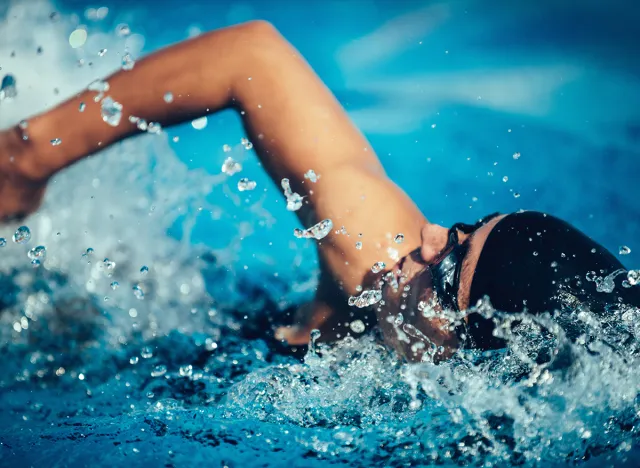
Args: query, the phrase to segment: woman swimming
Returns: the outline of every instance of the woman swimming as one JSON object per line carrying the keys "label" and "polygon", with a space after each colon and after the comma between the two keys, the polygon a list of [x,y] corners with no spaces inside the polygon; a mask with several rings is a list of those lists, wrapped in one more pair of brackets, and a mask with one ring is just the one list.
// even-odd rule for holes
{"label": "woman swimming", "polygon": [[[539,313],[563,308],[578,301],[595,305],[619,301],[639,303],[637,288],[619,286],[613,293],[584,278],[592,270],[598,278],[621,282],[624,267],[612,254],[568,224],[552,216],[534,212],[491,215],[474,225],[456,224],[450,229],[429,222],[405,193],[388,178],[369,143],[352,124],[339,103],[292,46],[270,24],[258,21],[214,31],[158,51],[50,110],[0,133],[0,218],[21,217],[37,209],[47,183],[57,172],[81,159],[143,130],[142,120],[166,127],[228,108],[238,109],[261,162],[275,181],[290,180],[292,203],[304,227],[320,226],[308,235],[317,238],[321,264],[321,276],[314,301],[301,308],[294,326],[277,329],[277,336],[293,345],[307,343],[312,329],[320,329],[325,340],[346,335],[354,309],[374,307],[386,342],[409,359],[444,358],[460,347],[497,348],[504,344],[494,333],[493,320],[477,312],[465,313],[486,297],[498,311]],[[104,119],[101,109],[107,106],[129,118]],[[315,184],[304,178],[310,168],[322,176]],[[174,96],[170,105],[162,98],[169,92]],[[355,234],[363,245],[355,248]]]}

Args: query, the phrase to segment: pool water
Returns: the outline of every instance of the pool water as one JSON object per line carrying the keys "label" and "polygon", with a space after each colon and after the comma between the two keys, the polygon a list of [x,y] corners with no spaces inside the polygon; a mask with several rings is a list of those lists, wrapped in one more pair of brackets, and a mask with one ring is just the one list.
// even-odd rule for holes
{"label": "pool water", "polygon": [[[527,318],[504,336],[508,348],[488,354],[466,353],[444,364],[406,364],[380,344],[375,332],[330,346],[317,342],[291,350],[273,339],[273,326],[289,322],[297,305],[311,296],[318,274],[313,242],[294,238],[295,219],[285,211],[279,188],[267,180],[251,151],[246,150],[237,118],[227,112],[201,123],[124,141],[54,177],[41,210],[24,221],[32,238],[22,245],[10,240],[20,225],[1,225],[0,235],[9,241],[0,250],[0,466],[192,466],[408,466],[637,466],[640,454],[639,310],[617,305],[606,316],[569,306],[563,315],[580,337],[572,341],[551,317]],[[546,24],[527,7],[488,14],[477,2],[446,3],[420,8],[371,2],[308,4],[317,14],[309,43],[295,22],[296,8],[276,1],[270,12],[251,1],[229,7],[224,20],[200,18],[199,28],[268,15],[303,51],[374,144],[389,172],[435,222],[470,221],[491,211],[530,208],[550,211],[576,224],[617,253],[621,244],[631,248],[623,263],[637,267],[637,215],[634,172],[639,150],[635,65],[620,51],[603,61],[574,41],[601,40],[599,51],[633,50],[633,42],[606,43],[603,31],[589,38],[579,32],[596,16],[607,26],[619,21],[625,11],[612,6],[607,16],[589,6],[575,24],[575,37],[554,36],[570,55],[552,51],[542,39],[541,23],[550,37],[564,26],[569,7],[552,6]],[[15,75],[17,96],[0,102],[0,126],[8,126],[59,101],[118,66],[126,48],[134,57],[197,31],[182,26],[196,18],[190,6],[169,21],[166,11],[150,17],[147,6],[112,3],[105,19],[84,5],[13,1],[3,12],[7,43],[0,42],[0,73]],[[82,50],[70,48],[69,37],[80,24],[87,25],[88,37]],[[229,154],[244,165],[243,173],[232,178],[219,170]],[[239,175],[258,181],[255,192],[238,193],[236,186]],[[47,249],[41,265],[34,267],[28,251],[40,245]],[[484,304],[479,311],[503,324],[510,320]],[[335,17],[335,33],[322,43],[322,30]],[[132,34],[123,38],[116,32],[118,23],[130,23]],[[400,30],[407,34],[387,48],[378,47]],[[348,20],[349,7],[361,15],[349,31]],[[597,86],[591,104],[583,98]],[[415,57],[431,61],[432,71]],[[397,45],[415,39],[409,49]]]}

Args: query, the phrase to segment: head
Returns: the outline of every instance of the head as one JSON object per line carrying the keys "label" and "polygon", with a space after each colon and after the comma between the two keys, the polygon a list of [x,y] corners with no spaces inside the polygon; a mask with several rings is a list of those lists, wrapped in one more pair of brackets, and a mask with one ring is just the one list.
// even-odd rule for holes
{"label": "head", "polygon": [[[430,254],[430,246],[424,245],[400,261],[388,275],[383,285],[383,302],[378,309],[379,319],[386,339],[411,360],[420,360],[425,352],[444,358],[460,346],[493,349],[504,346],[504,342],[493,336],[493,321],[467,309],[487,299],[494,309],[503,312],[524,312],[536,314],[561,310],[568,300],[575,300],[603,310],[607,303],[622,302],[640,304],[638,287],[628,288],[622,286],[624,267],[610,252],[564,221],[549,215],[537,212],[519,212],[508,215],[491,215],[474,225],[456,224],[448,232],[446,245],[436,255]],[[616,285],[613,294],[601,280],[589,281],[591,275],[605,279],[608,275]]]}

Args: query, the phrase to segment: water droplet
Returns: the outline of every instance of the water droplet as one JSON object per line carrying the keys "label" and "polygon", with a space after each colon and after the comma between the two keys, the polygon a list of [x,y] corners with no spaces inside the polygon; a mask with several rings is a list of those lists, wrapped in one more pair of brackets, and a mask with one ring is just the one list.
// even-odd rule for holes
{"label": "water droplet", "polygon": [[619,249],[619,254],[622,255],[627,255],[631,253],[631,249],[627,246],[620,246]]}
{"label": "water droplet", "polygon": [[161,124],[156,122],[149,122],[147,126],[147,132],[151,134],[157,134],[161,133],[162,129]]}
{"label": "water droplet", "polygon": [[317,175],[314,170],[310,169],[304,174],[304,178],[308,180],[313,183],[316,183],[320,177],[320,175]]}
{"label": "water droplet", "polygon": [[187,377],[192,375],[192,371],[193,371],[192,365],[189,364],[189,365],[182,366],[179,368],[179,372],[180,376],[185,376]]}
{"label": "water droplet", "polygon": [[222,148],[223,148],[223,152],[228,153],[226,152],[231,152],[232,149],[230,145],[226,144],[224,144]]}
{"label": "water droplet", "polygon": [[246,138],[241,138],[241,143],[243,147],[247,150],[251,150],[253,148],[253,144]]}
{"label": "water droplet", "polygon": [[144,298],[144,293],[142,289],[141,289],[139,285],[135,285],[132,289],[135,297],[140,300],[143,300]]}
{"label": "water droplet", "polygon": [[353,332],[356,333],[362,333],[364,332],[366,328],[364,323],[360,320],[355,320],[350,323],[350,327]]}
{"label": "water droplet", "polygon": [[502,180],[504,181],[502,182],[507,182],[509,180],[508,177],[509,176],[504,176]]}
{"label": "water droplet", "polygon": [[520,158],[521,154],[518,152],[517,152],[513,154],[513,158],[514,160],[518,160]]}
{"label": "water droplet", "polygon": [[26,226],[22,226],[17,229],[13,235],[13,242],[20,244],[22,244],[26,243],[30,240],[31,236],[31,234],[30,229]]}
{"label": "water droplet", "polygon": [[298,229],[299,228],[294,229],[294,236],[297,238],[314,238],[320,240],[327,236],[330,232],[333,227],[333,222],[329,219],[325,219],[308,229],[304,230]]}
{"label": "water droplet", "polygon": [[113,281],[110,285],[110,286],[112,290],[116,290],[119,286],[119,283],[117,281]]}
{"label": "water droplet", "polygon": [[107,52],[107,50],[108,49],[105,48],[101,49],[98,53],[98,54],[100,57],[104,56]]}
{"label": "water droplet", "polygon": [[135,61],[131,55],[131,54],[127,52],[122,56],[121,63],[121,69],[125,71],[129,71],[133,69],[135,65]]}
{"label": "water droplet", "polygon": [[119,24],[116,29],[116,32],[119,37],[125,37],[131,34],[131,32],[130,27],[126,24]]}
{"label": "water droplet", "polygon": [[61,144],[62,142],[63,141],[59,138],[55,138],[55,139],[50,140],[51,145],[53,146],[57,146]]}
{"label": "water droplet", "polygon": [[357,241],[355,245],[356,249],[361,250],[363,245],[362,242]]}
{"label": "water droplet", "polygon": [[520,197],[520,193],[518,192],[514,192],[513,196],[515,197],[513,198],[518,198]]}
{"label": "water droplet", "polygon": [[164,100],[166,103],[170,103],[173,102],[174,98],[173,94],[170,92],[168,92],[164,94]]}
{"label": "water droplet", "polygon": [[241,178],[238,182],[237,186],[239,191],[247,191],[254,190],[256,187],[256,182],[248,179],[249,178]]}
{"label": "water droplet", "polygon": [[401,232],[394,237],[394,241],[396,244],[400,244],[404,242],[405,237]]}
{"label": "water droplet", "polygon": [[142,266],[140,270],[140,274],[142,275],[146,275],[149,271],[149,268],[146,266]]}
{"label": "water droplet", "polygon": [[88,91],[93,91],[99,93],[103,93],[101,94],[108,92],[110,88],[109,83],[103,80],[99,79],[97,79],[90,83],[87,87]]}
{"label": "water droplet", "polygon": [[385,267],[386,269],[386,264],[383,262],[377,262],[371,267],[371,271],[376,274],[384,270]]}
{"label": "water droplet", "polygon": [[592,248],[591,251],[591,253],[596,253],[596,249],[594,248]]}
{"label": "water droplet", "polygon": [[139,358],[138,356],[134,356],[130,358],[129,362],[133,365],[137,364],[139,362]]}
{"label": "water droplet", "polygon": [[539,255],[537,251],[534,251],[533,254],[533,256],[538,256]]}
{"label": "water droplet", "polygon": [[0,238],[0,247],[2,247],[6,246],[7,242],[5,238]]}
{"label": "water droplet", "polygon": [[84,112],[84,111],[86,108],[86,104],[83,102],[82,101],[79,105],[79,112]]}
{"label": "water droplet", "polygon": [[627,280],[630,285],[634,286],[639,284],[640,282],[640,270],[629,270],[627,274]]}
{"label": "water droplet", "polygon": [[559,264],[555,261],[554,261],[549,265],[553,268],[556,268],[558,265]]}
{"label": "water droplet", "polygon": [[40,266],[41,266],[41,260],[39,259],[34,259],[30,261],[32,262],[31,263],[32,267],[36,268]]}
{"label": "water droplet", "polygon": [[303,197],[296,193],[292,192],[290,185],[290,182],[288,178],[283,178],[281,182],[281,186],[284,192],[287,202],[287,207],[286,207],[288,211],[297,211],[302,207]]}
{"label": "water droplet", "polygon": [[191,122],[192,127],[197,130],[201,130],[205,128],[207,126],[208,122],[208,118],[204,115],[203,117],[196,119]]}
{"label": "water droplet", "polygon": [[101,105],[101,113],[103,121],[112,126],[115,127],[119,125],[122,115],[123,106],[119,103],[113,100],[109,95],[102,100]]}
{"label": "water droplet", "polygon": [[16,81],[13,75],[8,74],[4,76],[0,85],[0,101],[7,99],[14,99],[17,95]]}
{"label": "water droplet", "polygon": [[218,346],[216,342],[211,338],[206,338],[205,343],[205,349],[208,351],[212,351],[218,348]]}
{"label": "water droplet", "polygon": [[242,165],[238,162],[236,162],[233,158],[229,157],[225,159],[225,160],[221,167],[221,171],[229,176],[233,175],[242,170]]}
{"label": "water droplet", "polygon": [[359,308],[363,308],[368,307],[378,302],[382,299],[382,292],[379,290],[365,290],[358,296],[350,296],[348,302],[348,306],[354,306]]}
{"label": "water droplet", "polygon": [[40,246],[35,247],[30,250],[29,251],[27,255],[32,260],[39,259],[43,260],[46,256],[46,249],[44,246],[40,245]]}
{"label": "water droplet", "polygon": [[153,350],[150,346],[146,346],[142,348],[140,354],[142,358],[147,359],[152,358],[153,356]]}
{"label": "water droplet", "polygon": [[154,377],[160,377],[166,374],[167,370],[166,366],[161,364],[159,364],[154,367],[151,372],[151,376]]}
{"label": "water droplet", "polygon": [[116,262],[112,261],[111,261],[107,258],[106,257],[103,261],[103,267],[107,270],[111,270],[115,269],[116,265]]}

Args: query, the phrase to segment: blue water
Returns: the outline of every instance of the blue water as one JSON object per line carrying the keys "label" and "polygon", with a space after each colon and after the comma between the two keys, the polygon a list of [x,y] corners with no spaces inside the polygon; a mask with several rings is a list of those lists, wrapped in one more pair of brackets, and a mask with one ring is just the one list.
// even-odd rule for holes
{"label": "blue water", "polygon": [[[585,345],[571,343],[545,319],[525,325],[508,338],[509,348],[490,356],[467,356],[440,366],[403,364],[371,337],[290,351],[272,340],[271,326],[289,321],[295,306],[311,296],[318,270],[313,245],[290,236],[298,221],[284,209],[279,189],[263,173],[254,155],[239,144],[243,134],[239,119],[231,112],[210,116],[203,131],[188,125],[121,143],[55,177],[42,209],[25,221],[32,231],[31,243],[0,248],[0,348],[0,466],[188,466],[203,462],[210,466],[512,466],[638,466],[639,391],[637,310],[618,308],[605,318],[578,309],[571,316],[583,329]],[[470,221],[490,212],[523,208],[547,211],[567,219],[615,252],[626,244],[632,253],[620,259],[630,268],[640,265],[636,175],[640,152],[640,93],[637,27],[639,8],[622,3],[473,1],[433,3],[360,1],[348,2],[111,2],[91,6],[82,1],[1,3],[0,67],[17,78],[18,97],[0,104],[0,128],[51,106],[117,67],[125,47],[138,56],[201,31],[255,18],[269,19],[307,57],[375,147],[389,173],[435,223]],[[239,196],[233,180],[220,173],[226,143],[260,189]],[[90,35],[82,51],[70,49],[68,35],[83,23]],[[25,252],[36,245],[47,246],[47,258],[41,268],[32,269]],[[98,21],[87,18],[87,7],[108,6],[108,16]],[[113,33],[120,22],[129,24],[134,34],[126,40]],[[17,225],[0,226],[0,237],[10,238]],[[553,350],[550,364],[539,357],[543,350]],[[136,284],[145,292],[143,301],[132,293]]]}

